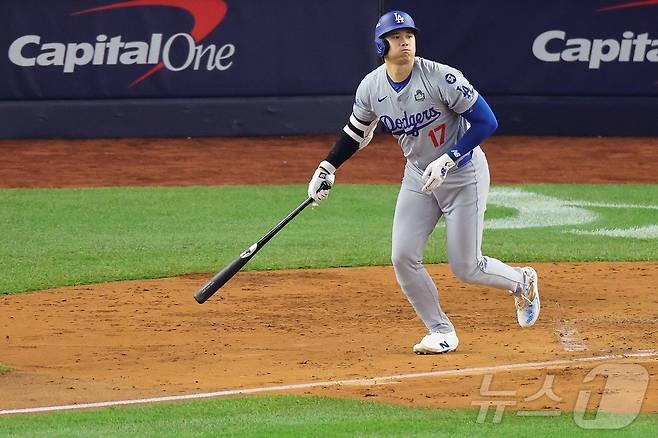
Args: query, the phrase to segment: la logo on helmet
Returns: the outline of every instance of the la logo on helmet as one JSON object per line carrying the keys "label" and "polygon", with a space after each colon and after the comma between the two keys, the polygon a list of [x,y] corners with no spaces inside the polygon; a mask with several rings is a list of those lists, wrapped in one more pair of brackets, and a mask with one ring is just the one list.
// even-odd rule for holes
{"label": "la logo on helmet", "polygon": [[404,17],[398,13],[396,12],[394,12],[395,19],[396,23],[404,23]]}

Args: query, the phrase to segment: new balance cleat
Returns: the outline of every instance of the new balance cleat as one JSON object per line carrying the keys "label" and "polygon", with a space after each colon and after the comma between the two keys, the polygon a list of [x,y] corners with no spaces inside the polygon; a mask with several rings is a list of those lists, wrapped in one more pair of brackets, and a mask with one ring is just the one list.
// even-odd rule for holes
{"label": "new balance cleat", "polygon": [[453,351],[457,348],[459,341],[455,331],[443,334],[437,332],[428,334],[417,344],[413,348],[414,353],[419,354],[439,354]]}

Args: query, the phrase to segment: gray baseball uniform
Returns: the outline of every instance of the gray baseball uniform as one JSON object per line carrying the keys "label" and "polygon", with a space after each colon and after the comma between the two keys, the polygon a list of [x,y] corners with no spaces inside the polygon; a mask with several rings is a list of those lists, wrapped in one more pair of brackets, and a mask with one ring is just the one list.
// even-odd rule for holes
{"label": "gray baseball uniform", "polygon": [[364,78],[357,90],[353,113],[361,121],[379,120],[397,139],[407,160],[404,176],[396,205],[392,234],[392,261],[398,283],[429,332],[447,333],[454,330],[451,322],[440,307],[437,288],[422,263],[424,249],[428,238],[441,216],[446,219],[448,261],[453,272],[461,281],[515,291],[523,287],[524,278],[521,269],[511,267],[494,258],[483,256],[481,250],[484,215],[490,182],[488,164],[484,153],[479,146],[470,153],[459,158],[457,166],[450,170],[443,184],[432,193],[422,192],[422,174],[427,165],[437,159],[440,147],[447,143],[454,146],[470,125],[460,114],[468,110],[476,101],[478,93],[457,69],[416,56],[409,83],[397,93],[388,81],[385,65],[380,66]]}

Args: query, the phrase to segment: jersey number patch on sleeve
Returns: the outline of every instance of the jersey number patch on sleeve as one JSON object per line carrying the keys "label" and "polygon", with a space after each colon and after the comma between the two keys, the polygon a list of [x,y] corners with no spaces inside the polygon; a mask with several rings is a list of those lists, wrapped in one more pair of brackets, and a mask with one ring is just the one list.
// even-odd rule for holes
{"label": "jersey number patch on sleeve", "polygon": [[444,122],[436,128],[431,129],[428,133],[428,135],[431,139],[434,145],[434,147],[438,147],[442,145],[445,141],[445,136],[446,126]]}

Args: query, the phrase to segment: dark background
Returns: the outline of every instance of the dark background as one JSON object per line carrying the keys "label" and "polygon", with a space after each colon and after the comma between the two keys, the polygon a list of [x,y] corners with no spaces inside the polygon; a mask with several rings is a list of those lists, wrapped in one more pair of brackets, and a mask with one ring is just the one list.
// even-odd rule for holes
{"label": "dark background", "polygon": [[[649,33],[649,39],[658,38],[658,5],[603,12],[597,9],[623,2],[618,0],[574,1],[418,1],[225,0],[229,10],[221,23],[200,44],[220,47],[228,42],[236,46],[230,69],[223,71],[189,70],[178,72],[162,70],[131,88],[130,83],[154,66],[150,65],[89,65],[76,67],[75,73],[63,73],[63,66],[20,67],[11,63],[7,55],[10,44],[21,35],[41,35],[41,43],[95,42],[97,35],[121,36],[123,41],[150,41],[152,33],[162,33],[164,40],[178,32],[189,32],[194,24],[192,16],[182,9],[157,6],[134,7],[72,16],[75,11],[120,2],[116,0],[60,0],[52,3],[39,0],[8,0],[0,2],[0,78],[0,137],[82,137],[268,135],[334,132],[341,128],[350,112],[354,91],[362,77],[379,64],[374,52],[373,28],[380,13],[399,8],[411,13],[420,29],[417,55],[458,67],[490,102],[500,121],[500,134],[657,135],[658,62],[609,62],[591,70],[586,62],[542,62],[532,55],[532,42],[545,30],[564,30],[568,38],[608,39],[622,40],[622,32]],[[174,54],[178,59],[186,53],[178,49]]]}

